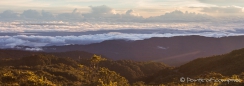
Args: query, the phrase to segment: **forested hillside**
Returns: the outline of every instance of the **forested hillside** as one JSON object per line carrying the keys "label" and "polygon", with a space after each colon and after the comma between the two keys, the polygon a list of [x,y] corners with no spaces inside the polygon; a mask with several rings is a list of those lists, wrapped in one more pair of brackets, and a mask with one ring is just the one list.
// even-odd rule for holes
{"label": "forested hillside", "polygon": [[[0,80],[2,85],[19,85],[24,86],[28,85],[30,86],[34,85],[38,86],[43,85],[48,85],[52,86],[56,85],[75,86],[79,85],[84,86],[95,86],[97,85],[102,86],[106,85],[115,86],[115,85],[122,86],[126,86],[131,84],[135,82],[139,79],[149,75],[168,67],[161,63],[149,62],[138,62],[122,60],[120,61],[115,61],[109,60],[105,58],[101,58],[101,56],[94,55],[94,56],[87,59],[82,58],[78,60],[74,60],[70,58],[60,58],[53,55],[45,54],[40,54],[38,55],[33,55],[17,59],[9,58],[4,58],[0,60],[0,73],[1,75]],[[152,69],[146,69],[150,67]]]}
{"label": "forested hillside", "polygon": [[96,43],[85,45],[76,45],[54,46],[48,46],[43,48],[43,51],[48,52],[62,52],[66,51],[77,50],[104,55],[114,60],[122,60],[124,59],[138,61],[153,61],[162,62],[168,65],[175,66],[179,66],[197,58],[210,56],[214,55],[223,54],[230,52],[233,50],[244,48],[244,36],[233,36],[217,38],[200,36],[196,35],[192,35],[194,36],[186,36],[164,37],[155,37],[147,39],[134,41],[122,40],[107,40],[100,43]]}
{"label": "forested hillside", "polygon": [[[59,57],[69,57],[76,60],[76,59],[83,58],[89,59],[89,58],[93,56],[93,54],[88,52],[82,51],[75,51],[59,52],[38,52],[26,51],[20,50],[4,49],[0,49],[0,58],[20,58],[33,55],[42,55],[40,54],[53,55]],[[103,58],[108,58],[104,56],[103,56]]]}
{"label": "forested hillside", "polygon": [[[243,66],[244,49],[240,49],[231,52],[227,54],[197,59],[190,62],[179,67],[171,67],[159,62],[154,62],[150,61],[140,62],[129,60],[118,60],[116,61],[105,58],[99,55],[93,55],[82,58],[72,58],[68,57],[73,53],[67,54],[57,54],[53,53],[53,55],[49,53],[33,53],[30,55],[24,56],[20,58],[11,58],[7,56],[11,54],[5,54],[7,58],[1,56],[0,63],[0,85],[7,86],[72,86],[149,86],[183,86],[207,86],[211,85],[215,86],[219,85],[222,86],[243,86],[244,74]],[[183,76],[186,80],[188,76],[193,79],[221,79],[230,80],[228,79],[236,80],[240,80],[240,82],[235,82],[231,81],[227,82],[198,82],[182,82],[182,78]],[[11,51],[12,54],[15,51]],[[77,57],[74,54],[73,57]]]}
{"label": "forested hillside", "polygon": [[[201,58],[196,59],[183,65],[179,67],[177,67],[171,70],[163,70],[147,78],[145,78],[145,82],[147,83],[158,84],[163,84],[167,83],[170,85],[178,85],[187,84],[185,83],[181,83],[180,80],[181,77],[189,77],[197,79],[202,79],[206,78],[211,79],[209,78],[220,79],[239,79],[244,80],[244,49],[238,49],[240,50],[235,50],[229,53],[221,55],[217,55],[209,57]],[[234,86],[238,85],[239,86],[243,86],[243,80],[242,83],[234,83],[228,84],[227,82],[223,83],[217,83],[214,84],[220,85]],[[198,83],[187,83],[189,86],[189,84],[194,85],[202,85],[206,86],[213,85],[214,83],[202,83],[196,82]]]}
{"label": "forested hillside", "polygon": [[243,72],[244,72],[244,49],[239,49],[241,50],[235,50],[227,54],[211,56],[212,57],[201,58],[194,60],[188,63],[183,65],[178,68],[179,72],[183,73],[187,75],[197,75],[206,72],[210,71],[215,72],[217,72],[226,75],[239,74]]}

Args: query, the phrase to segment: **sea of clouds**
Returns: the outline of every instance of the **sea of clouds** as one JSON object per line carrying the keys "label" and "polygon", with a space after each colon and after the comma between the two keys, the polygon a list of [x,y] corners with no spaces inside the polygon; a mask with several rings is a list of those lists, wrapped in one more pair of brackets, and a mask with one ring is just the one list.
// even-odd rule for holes
{"label": "sea of clouds", "polygon": [[241,23],[235,23],[229,22],[227,23],[223,22],[217,23],[219,22],[200,22],[202,23],[196,22],[190,22],[184,23],[186,22],[172,23],[165,23],[157,22],[149,23],[127,22],[73,22],[53,21],[40,21],[42,22],[34,21],[18,21],[10,22],[0,21],[0,33],[12,33],[39,32],[84,32],[93,31],[112,30],[132,30],[130,29],[137,30],[155,30],[155,29],[163,31],[164,30],[170,30],[189,31],[197,32],[202,31],[223,31],[221,32],[231,31],[238,32],[238,30],[243,30],[243,28],[244,24],[240,22]]}
{"label": "sea of clouds", "polygon": [[130,40],[141,40],[150,38],[155,37],[164,37],[183,36],[196,35],[208,37],[217,37],[215,38],[230,36],[236,36],[243,35],[244,31],[243,27],[244,24],[238,23],[227,23],[229,24],[222,23],[218,23],[204,22],[200,23],[194,22],[195,23],[190,22],[186,23],[159,23],[161,22],[153,23],[149,23],[127,22],[74,22],[52,21],[45,22],[33,21],[14,21],[10,22],[2,21],[0,24],[0,48],[15,48],[18,46],[28,46],[33,48],[26,48],[26,50],[37,51],[43,50],[40,47],[46,46],[59,45],[59,46],[73,44],[85,44],[98,43],[107,40],[121,39]]}
{"label": "sea of clouds", "polygon": [[153,37],[166,37],[181,36],[196,35],[210,37],[216,37],[216,38],[228,36],[238,36],[244,34],[244,17],[227,17],[219,18],[210,16],[205,14],[201,14],[178,11],[178,10],[161,15],[147,18],[144,18],[134,11],[132,10],[127,10],[125,13],[121,14],[116,13],[113,9],[104,5],[102,6],[91,7],[91,13],[80,13],[75,9],[69,13],[62,13],[54,15],[50,12],[43,11],[39,12],[35,10],[26,10],[21,13],[17,13],[13,11],[9,10],[0,13],[0,48],[15,48],[19,46],[28,46],[31,48],[26,48],[26,50],[31,50],[40,51],[43,46],[61,45],[78,44],[85,44],[98,43],[107,40],[121,39],[130,40],[140,40],[147,39]]}

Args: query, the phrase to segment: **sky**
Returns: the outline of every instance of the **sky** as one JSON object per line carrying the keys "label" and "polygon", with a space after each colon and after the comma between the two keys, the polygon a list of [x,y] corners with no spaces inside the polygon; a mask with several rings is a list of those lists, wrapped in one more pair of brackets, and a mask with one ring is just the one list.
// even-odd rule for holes
{"label": "sky", "polygon": [[111,8],[118,13],[124,13],[128,10],[132,9],[132,10],[136,11],[136,13],[144,17],[157,16],[176,10],[179,10],[184,12],[186,11],[200,13],[204,13],[206,14],[218,16],[223,15],[227,16],[234,15],[243,15],[243,13],[244,1],[242,0],[16,0],[0,0],[0,12],[2,12],[6,10],[12,10],[20,13],[26,10],[30,9],[39,11],[44,10],[49,11],[47,12],[58,13],[69,12],[76,8],[77,8],[79,12],[84,13],[90,12],[91,10],[91,6],[95,7],[96,6],[100,6],[105,5]]}
{"label": "sky", "polygon": [[244,0],[0,0],[0,48],[15,48],[19,46],[30,46],[34,48],[29,50],[43,50],[39,47],[57,45],[82,44],[98,43],[107,40],[119,39],[134,40],[141,40],[153,37],[171,37],[176,36],[197,35],[209,37],[216,37],[235,36],[244,35]]}

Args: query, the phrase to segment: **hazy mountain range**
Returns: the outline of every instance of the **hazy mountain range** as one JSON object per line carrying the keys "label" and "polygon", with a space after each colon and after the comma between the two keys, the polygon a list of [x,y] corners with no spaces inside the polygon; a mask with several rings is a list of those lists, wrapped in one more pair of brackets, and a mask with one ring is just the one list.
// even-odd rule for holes
{"label": "hazy mountain range", "polygon": [[[17,50],[0,50],[0,66],[1,74],[5,74],[2,77],[1,75],[0,84],[14,84],[15,81],[21,84],[34,84],[27,81],[30,79],[25,79],[26,77],[21,77],[22,75],[27,73],[31,73],[33,75],[28,75],[27,77],[38,77],[32,80],[34,81],[32,82],[39,83],[43,80],[46,80],[46,83],[61,84],[77,85],[82,84],[89,84],[88,86],[97,82],[92,80],[102,78],[102,80],[109,81],[118,82],[119,86],[123,83],[127,83],[127,86],[139,86],[135,84],[144,85],[163,85],[161,84],[172,86],[191,85],[195,86],[196,85],[207,86],[215,84],[222,86],[243,86],[243,82],[237,82],[229,81],[231,82],[199,83],[201,82],[192,83],[180,82],[180,78],[185,77],[189,77],[195,79],[199,78],[208,79],[237,79],[244,80],[243,64],[244,48],[220,55],[217,55],[195,59],[189,62],[178,67],[171,67],[159,62],[155,62],[147,61],[141,62],[129,60],[117,60],[117,61],[106,59],[97,63],[98,68],[94,68],[91,66],[94,55],[90,53],[78,51],[48,53],[42,52],[23,51]],[[106,75],[101,71],[107,71]],[[81,56],[77,60],[76,56]],[[12,75],[12,79],[8,77]],[[108,70],[104,70],[105,67]],[[7,76],[6,74],[12,74]],[[116,77],[122,77],[117,79]],[[84,82],[82,83],[76,83],[78,82]],[[40,78],[44,77],[45,79]]]}
{"label": "hazy mountain range", "polygon": [[73,45],[59,46],[55,46],[43,47],[44,52],[61,52],[72,51],[76,50],[89,52],[92,53],[100,54],[115,60],[127,59],[139,61],[153,61],[162,62],[169,65],[176,66],[180,65],[187,62],[197,58],[215,55],[223,54],[231,51],[237,49],[243,48],[244,46],[244,36],[236,36],[217,38],[208,37],[196,36],[178,36],[174,37],[171,37],[153,38],[142,40],[135,41],[121,40],[112,40],[104,41],[100,43],[96,43],[87,45]]}

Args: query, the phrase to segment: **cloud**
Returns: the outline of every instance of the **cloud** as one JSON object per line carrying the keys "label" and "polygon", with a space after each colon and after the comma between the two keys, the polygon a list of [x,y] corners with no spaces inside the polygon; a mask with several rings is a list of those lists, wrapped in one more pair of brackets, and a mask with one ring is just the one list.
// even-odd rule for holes
{"label": "cloud", "polygon": [[1,36],[0,39],[0,47],[3,48],[13,48],[18,45],[24,44],[26,41],[19,39],[8,36]]}
{"label": "cloud", "polygon": [[[28,46],[36,48],[43,46],[57,45],[78,44],[85,44],[96,43],[101,42],[107,40],[119,39],[134,40],[140,40],[149,38],[154,37],[167,37],[178,36],[193,35],[197,35],[209,37],[217,37],[230,36],[243,35],[244,31],[243,25],[243,19],[239,19],[240,21],[236,21],[236,19],[226,19],[231,21],[221,20],[221,22],[200,22],[202,23],[194,22],[174,23],[150,22],[141,23],[135,22],[78,22],[74,22],[50,21],[46,22],[42,21],[20,21],[8,22],[4,21],[0,22],[0,48],[14,48],[17,46]],[[171,17],[176,16],[189,15],[197,14],[184,12],[178,11],[171,14],[173,15],[169,15]],[[36,50],[31,48],[29,50]],[[72,12],[76,13],[77,11]],[[126,15],[128,14],[123,14]],[[131,16],[133,15],[128,15]]]}
{"label": "cloud", "polygon": [[[176,30],[181,30],[200,31],[204,30],[217,31],[225,31],[230,30],[228,31],[233,31],[237,29],[243,29],[244,23],[243,25],[244,19],[242,18],[235,18],[231,19],[222,18],[222,20],[216,19],[215,21],[201,22],[202,23],[196,22],[180,22],[172,23],[172,20],[170,24],[166,21],[163,21],[160,19],[161,17],[160,18],[146,22],[142,23],[136,22],[82,22],[76,21],[78,22],[71,21],[73,22],[53,21],[22,21],[6,22],[4,21],[0,22],[0,33],[23,33],[50,32],[78,32],[107,31],[111,30],[115,31],[122,30],[142,30],[138,32],[141,32],[145,30],[152,30],[159,29],[163,31],[165,31],[165,29]],[[151,21],[156,21],[158,20],[160,22],[153,22]],[[219,22],[214,22],[217,21]]]}
{"label": "cloud", "polygon": [[134,10],[130,9],[131,10],[127,10],[124,15],[123,13],[122,16],[127,17],[133,17],[138,18],[142,18],[144,17],[140,16],[140,14],[135,12]]}
{"label": "cloud", "polygon": [[56,16],[50,12],[45,11],[43,10],[40,12],[39,12],[36,10],[25,10],[21,15],[20,13],[20,17],[23,19],[21,20],[34,20],[41,21],[39,20],[48,21],[75,21],[80,20],[84,17],[80,14],[82,13],[77,12],[77,9],[75,9],[70,13],[61,13],[56,15]]}
{"label": "cloud", "polygon": [[231,36],[244,35],[242,34],[236,34],[228,32],[208,32],[190,33],[164,33],[162,34],[158,33],[148,34],[132,33],[128,33],[112,32],[108,32],[110,33],[97,34],[89,35],[71,36],[39,36],[33,35],[29,36],[25,35],[5,36],[0,36],[0,48],[15,48],[20,46],[24,46],[35,47],[33,48],[27,48],[27,50],[42,50],[37,47],[56,45],[60,45],[77,44],[85,44],[98,43],[107,40],[121,39],[130,40],[140,40],[147,39],[153,37],[169,37],[178,36],[197,35],[209,37],[220,37]]}
{"label": "cloud", "polygon": [[44,49],[40,48],[25,48],[25,50],[30,51],[42,51]]}
{"label": "cloud", "polygon": [[[150,18],[144,18],[138,13],[131,9],[129,10],[124,11],[124,13],[118,13],[112,8],[105,5],[100,5],[102,6],[90,6],[91,11],[87,13],[81,13],[78,8],[73,10],[68,13],[63,13],[55,14],[55,15],[50,12],[45,11],[43,10],[39,12],[40,11],[34,10],[25,10],[22,14],[18,14],[12,11],[4,11],[4,12],[0,14],[0,17],[3,18],[1,21],[8,20],[13,20],[13,21],[17,20],[21,20],[42,21],[55,21],[76,22],[133,22],[144,23],[165,22],[211,22],[217,20],[216,17],[213,17],[206,14],[201,14],[193,12],[187,12],[189,11],[184,12],[177,10],[158,16],[148,17]],[[243,14],[242,9],[241,7],[234,6],[230,6],[226,7],[222,6],[223,7],[203,7],[201,11],[207,13],[220,13],[224,14],[231,13],[240,13],[239,15]],[[235,15],[231,15],[231,16],[236,17]],[[225,20],[228,21],[230,20]]]}
{"label": "cloud", "polygon": [[42,19],[45,20],[54,20],[55,18],[55,17],[52,13],[44,11],[45,10],[42,10],[41,15],[42,15]]}
{"label": "cloud", "polygon": [[243,2],[244,4],[244,0],[197,0],[203,3],[212,4],[222,6],[230,6],[234,5],[239,6],[244,6]]}
{"label": "cloud", "polygon": [[22,20],[28,20],[45,21],[92,21],[90,22],[99,21],[103,21],[101,22],[108,21],[123,22],[128,21],[130,22],[142,20],[143,19],[139,14],[132,10],[128,10],[128,11],[122,14],[117,14],[115,10],[105,5],[101,5],[103,6],[90,6],[91,11],[88,13],[80,13],[78,9],[75,9],[69,13],[62,13],[55,15],[50,12],[45,11],[43,10],[40,12],[39,12],[36,10],[28,10],[22,11],[24,12],[20,14],[20,17],[18,17],[18,14],[13,12],[14,11],[5,11],[2,13],[1,13],[0,17],[6,17],[6,19],[15,20],[19,19]]}
{"label": "cloud", "polygon": [[114,10],[111,8],[105,5],[101,5],[103,6],[88,6],[91,8],[91,12],[90,13],[86,13],[82,14],[86,19],[96,19],[98,20],[101,19],[99,20],[107,18],[109,19],[113,18],[117,18],[120,16],[116,14],[115,10]]}
{"label": "cloud", "polygon": [[137,14],[134,10],[130,9],[131,10],[127,10],[125,14],[127,15],[136,16],[140,16],[138,12]]}
{"label": "cloud", "polygon": [[28,10],[25,10],[21,15],[22,18],[27,19],[41,19],[41,15],[42,16],[38,11],[34,10],[30,10],[32,9]]}
{"label": "cloud", "polygon": [[91,12],[90,13],[86,13],[82,14],[84,16],[84,20],[87,21],[104,21],[102,22],[107,21],[122,22],[135,22],[142,21],[143,19],[143,17],[142,16],[138,16],[140,15],[132,10],[128,10],[124,13],[123,14],[115,13],[117,12],[113,9],[105,5],[101,5],[103,6],[90,6],[91,10]]}
{"label": "cloud", "polygon": [[124,22],[142,22],[146,19],[141,16],[140,15],[140,14],[135,12],[134,10],[130,9],[131,10],[127,10],[124,14],[118,14],[119,16],[117,19],[117,21]]}
{"label": "cloud", "polygon": [[19,17],[18,14],[11,10],[7,10],[5,11],[0,14],[0,18],[3,19],[17,19]]}
{"label": "cloud", "polygon": [[47,12],[43,10],[42,11],[41,13],[35,10],[28,10],[22,11],[24,12],[20,14],[13,12],[15,11],[9,10],[7,10],[5,11],[0,14],[0,18],[7,20],[54,20],[55,18],[55,17],[52,13],[48,12]]}
{"label": "cloud", "polygon": [[103,6],[90,6],[91,10],[92,10],[91,13],[96,14],[115,14],[116,12],[111,8],[105,5],[101,5]]}
{"label": "cloud", "polygon": [[194,13],[189,13],[187,10],[185,13],[181,11],[177,10],[174,11],[169,13],[167,13],[165,14],[160,16],[152,17],[148,18],[147,21],[150,22],[150,21],[153,22],[202,22],[211,21],[212,17],[205,14],[199,14],[192,12]]}
{"label": "cloud", "polygon": [[76,21],[84,19],[83,18],[82,14],[78,12],[78,9],[76,8],[71,12],[73,13],[62,13],[57,15],[56,18],[58,20],[71,21]]}
{"label": "cloud", "polygon": [[213,13],[242,13],[243,8],[235,6],[227,6],[225,7],[204,7],[202,11],[201,9],[202,12]]}

